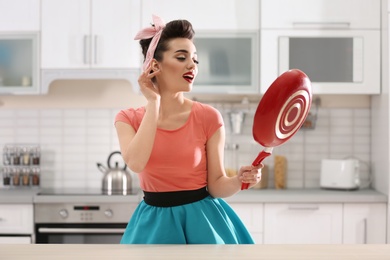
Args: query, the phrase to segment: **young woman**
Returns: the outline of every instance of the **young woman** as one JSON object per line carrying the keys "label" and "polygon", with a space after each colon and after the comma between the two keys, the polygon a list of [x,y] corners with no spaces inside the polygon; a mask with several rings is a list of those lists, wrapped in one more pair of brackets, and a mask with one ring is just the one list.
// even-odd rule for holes
{"label": "young woman", "polygon": [[115,120],[122,156],[131,170],[138,173],[141,187],[144,192],[144,198],[134,213],[120,242],[126,244],[243,244],[254,243],[250,235],[237,215],[222,198],[234,195],[239,191],[242,183],[249,183],[251,187],[260,181],[262,167],[242,166],[236,177],[227,177],[223,167],[225,134],[222,116],[217,110],[208,105],[193,101],[184,97],[182,93],[190,91],[197,74],[198,61],[193,41],[194,31],[191,24],[185,20],[174,20],[165,25],[159,17],[153,16],[154,25],[140,31],[136,37],[140,42],[145,59],[142,73],[138,80],[141,91],[147,101],[145,107],[125,109],[119,112]]}

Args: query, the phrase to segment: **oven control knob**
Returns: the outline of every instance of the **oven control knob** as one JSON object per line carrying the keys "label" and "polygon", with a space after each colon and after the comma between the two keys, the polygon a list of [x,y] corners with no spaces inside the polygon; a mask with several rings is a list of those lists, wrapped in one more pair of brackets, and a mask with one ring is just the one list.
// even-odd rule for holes
{"label": "oven control knob", "polygon": [[63,218],[64,218],[64,219],[68,217],[68,211],[66,209],[62,209],[59,211],[59,215]]}
{"label": "oven control knob", "polygon": [[105,215],[106,216],[109,218],[111,218],[113,215],[113,213],[111,209],[107,209],[107,211],[106,209],[104,213]]}

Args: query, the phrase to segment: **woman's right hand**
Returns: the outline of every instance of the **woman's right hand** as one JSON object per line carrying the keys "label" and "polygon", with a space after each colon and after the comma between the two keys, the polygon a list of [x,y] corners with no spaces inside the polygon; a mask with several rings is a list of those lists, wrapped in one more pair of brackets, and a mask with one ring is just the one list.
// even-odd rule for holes
{"label": "woman's right hand", "polygon": [[158,89],[154,84],[152,81],[153,78],[160,73],[160,70],[154,70],[152,73],[152,69],[150,65],[147,70],[141,73],[141,74],[138,80],[139,85],[142,93],[148,101],[153,101],[160,100],[160,93]]}

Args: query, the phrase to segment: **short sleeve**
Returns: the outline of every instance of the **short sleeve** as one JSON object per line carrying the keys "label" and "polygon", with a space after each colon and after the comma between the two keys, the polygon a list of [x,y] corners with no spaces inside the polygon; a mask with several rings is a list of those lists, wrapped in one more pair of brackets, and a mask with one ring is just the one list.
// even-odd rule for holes
{"label": "short sleeve", "polygon": [[130,125],[137,131],[139,127],[143,117],[144,113],[144,108],[138,108],[136,109],[132,108],[128,108],[130,109],[122,110],[119,112],[117,114],[115,118],[115,123],[119,121]]}
{"label": "short sleeve", "polygon": [[205,131],[207,139],[209,139],[220,127],[224,125],[223,117],[219,111],[213,107],[209,105],[203,105],[205,110],[204,113],[204,123]]}

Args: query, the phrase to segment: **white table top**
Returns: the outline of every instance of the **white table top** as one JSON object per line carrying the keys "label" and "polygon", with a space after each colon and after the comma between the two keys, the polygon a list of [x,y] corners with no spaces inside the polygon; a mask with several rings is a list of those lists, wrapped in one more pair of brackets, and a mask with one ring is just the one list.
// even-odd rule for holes
{"label": "white table top", "polygon": [[33,260],[56,259],[106,259],[132,259],[130,260],[144,259],[148,260],[157,259],[161,260],[168,259],[178,259],[183,260],[198,259],[216,259],[220,260],[235,259],[264,259],[271,260],[275,259],[302,260],[364,260],[386,260],[390,259],[390,244],[382,245],[70,245],[48,244],[34,244],[30,245],[0,245],[0,259],[4,260],[23,259]]}

